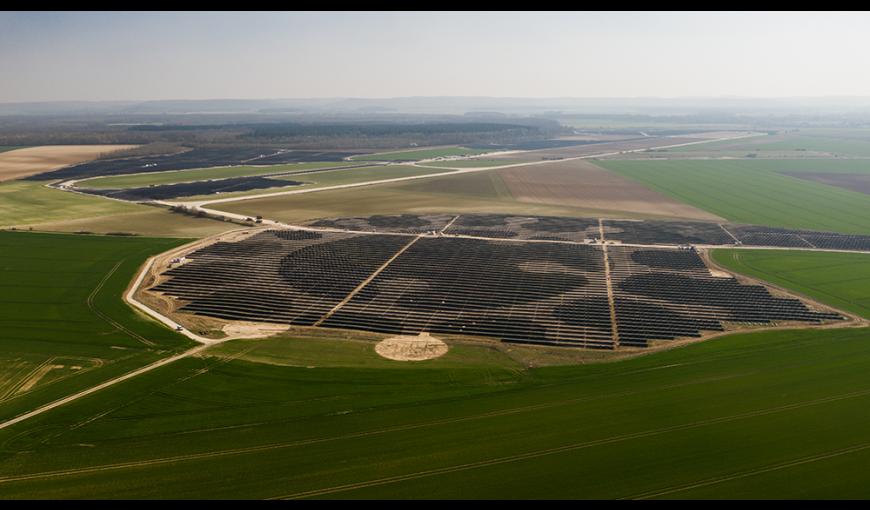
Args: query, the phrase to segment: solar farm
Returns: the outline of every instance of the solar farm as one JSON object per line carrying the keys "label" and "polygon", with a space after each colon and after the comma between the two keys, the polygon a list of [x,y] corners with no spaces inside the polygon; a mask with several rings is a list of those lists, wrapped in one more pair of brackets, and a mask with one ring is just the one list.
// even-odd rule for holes
{"label": "solar farm", "polygon": [[260,229],[241,241],[214,243],[187,254],[185,263],[168,269],[152,291],[170,297],[179,312],[230,321],[247,321],[407,335],[426,333],[479,337],[514,343],[610,350],[640,348],[747,327],[819,324],[840,321],[847,317],[758,284],[739,280],[729,274],[708,268],[701,253],[708,246],[823,246],[830,249],[859,250],[870,248],[870,237],[698,222],[635,221],[588,218],[528,217],[489,214],[402,215],[323,219],[295,229]]}

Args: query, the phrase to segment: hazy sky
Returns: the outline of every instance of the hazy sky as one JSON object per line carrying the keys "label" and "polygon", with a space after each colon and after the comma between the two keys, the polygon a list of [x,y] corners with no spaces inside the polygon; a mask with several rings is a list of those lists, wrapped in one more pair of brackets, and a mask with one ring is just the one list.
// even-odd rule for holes
{"label": "hazy sky", "polygon": [[382,97],[460,95],[529,97],[740,96],[775,96],[870,95],[870,66],[866,65],[870,41],[870,13],[551,13],[0,13],[0,101],[336,97]]}

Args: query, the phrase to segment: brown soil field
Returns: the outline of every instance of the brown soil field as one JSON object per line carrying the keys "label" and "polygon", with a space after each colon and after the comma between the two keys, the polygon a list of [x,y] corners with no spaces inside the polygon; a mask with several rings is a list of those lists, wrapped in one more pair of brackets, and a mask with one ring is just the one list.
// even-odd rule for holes
{"label": "brown soil field", "polygon": [[54,145],[23,148],[0,153],[0,182],[17,179],[40,173],[57,169],[69,165],[95,159],[101,155],[120,150],[125,150],[136,147],[136,145]]}
{"label": "brown soil field", "polygon": [[546,159],[573,158],[597,154],[675,145],[701,141],[696,138],[649,137],[629,140],[547,149],[536,150],[525,152],[488,156],[494,159],[512,159],[526,161],[540,161]]}
{"label": "brown soil field", "polygon": [[502,179],[515,199],[521,202],[569,206],[683,218],[716,221],[725,221],[720,217],[675,200],[645,187],[641,184],[604,169],[591,162],[582,160],[573,160],[544,165],[535,165],[499,170]]}
{"label": "brown soil field", "polygon": [[838,173],[823,172],[817,173],[791,172],[782,172],[782,174],[828,185],[834,186],[861,193],[870,194],[870,174]]}

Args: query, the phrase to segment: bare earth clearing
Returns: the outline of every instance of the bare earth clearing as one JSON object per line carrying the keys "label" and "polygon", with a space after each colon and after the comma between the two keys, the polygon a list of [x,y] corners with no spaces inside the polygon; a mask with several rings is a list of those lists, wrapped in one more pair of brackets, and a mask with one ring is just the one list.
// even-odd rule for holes
{"label": "bare earth clearing", "polygon": [[48,171],[54,170],[65,166],[95,159],[103,154],[138,147],[135,145],[55,145],[24,148],[0,153],[0,182],[7,180],[13,180]]}
{"label": "bare earth clearing", "polygon": [[381,357],[399,361],[419,361],[437,358],[447,353],[448,347],[443,341],[431,336],[426,332],[422,332],[417,336],[410,336],[406,335],[390,337],[383,340],[375,345],[375,350]]}
{"label": "bare earth clearing", "polygon": [[518,167],[498,171],[514,198],[521,202],[561,205],[644,214],[715,221],[724,221],[718,216],[674,200],[635,182],[583,160],[574,160],[543,166]]}

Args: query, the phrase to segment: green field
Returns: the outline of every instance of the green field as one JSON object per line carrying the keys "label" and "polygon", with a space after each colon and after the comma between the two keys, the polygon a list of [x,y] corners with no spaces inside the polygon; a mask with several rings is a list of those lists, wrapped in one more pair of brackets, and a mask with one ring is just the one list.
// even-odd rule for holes
{"label": "green field", "polygon": [[476,149],[455,146],[451,147],[402,151],[372,154],[361,156],[354,156],[350,159],[362,161],[413,161],[438,157],[459,156],[471,156],[479,154],[483,154],[490,151],[486,150]]}
{"label": "green field", "polygon": [[100,177],[77,182],[78,187],[97,189],[124,189],[166,184],[235,177],[254,176],[284,172],[300,171],[320,168],[350,166],[355,164],[350,162],[316,162],[266,166],[238,166],[205,168],[176,171],[157,172],[116,176]]}
{"label": "green field", "polygon": [[735,222],[852,233],[870,233],[870,196],[864,194],[780,174],[786,171],[818,165],[814,171],[824,167],[836,172],[838,168],[859,168],[863,162],[827,160],[746,160],[643,161],[639,160],[600,160],[596,163],[605,168],[634,179],[657,191]]}
{"label": "green field", "polygon": [[0,280],[0,383],[0,417],[8,418],[32,408],[155,360],[190,344],[186,339],[136,314],[121,301],[121,294],[147,256],[167,250],[182,243],[180,239],[130,238],[103,236],[0,232],[0,266],[3,276]]}
{"label": "green field", "polygon": [[711,252],[715,262],[733,271],[762,279],[806,295],[831,306],[852,312],[870,320],[870,254],[860,253],[840,253],[806,252],[783,250],[754,250],[718,249]]}
{"label": "green field", "polygon": [[502,359],[477,353],[474,361],[459,366],[447,361],[365,367],[373,352],[354,349],[345,355],[359,357],[358,367],[330,355],[312,368],[291,365],[317,362],[309,354],[298,358],[293,343],[237,341],[215,349],[215,357],[186,359],[0,432],[4,448],[0,465],[0,496],[7,498],[139,498],[143,497],[242,498],[297,497],[354,498],[529,498],[717,497],[844,498],[870,496],[866,464],[870,458],[870,382],[870,350],[866,330],[821,330],[742,334],[622,362],[523,370]]}
{"label": "green field", "polygon": [[803,152],[811,154],[816,153],[824,153],[842,157],[870,157],[870,140],[853,137],[843,137],[838,133],[821,130],[808,130],[813,134],[809,137],[802,132],[746,138],[735,140],[724,140],[691,146],[672,148],[667,151],[678,153],[685,152],[719,152],[738,153],[757,153],[760,157],[766,153],[793,153],[797,155]]}
{"label": "green field", "polygon": [[4,152],[19,149],[24,147],[21,146],[0,146],[0,152]]}
{"label": "green field", "polygon": [[43,183],[28,181],[11,181],[0,184],[0,227],[30,225],[51,221],[67,220],[71,218],[88,218],[142,211],[144,206],[96,197],[62,191],[45,187]]}
{"label": "green field", "polygon": [[197,218],[171,213],[165,209],[107,199],[100,197],[68,192],[45,187],[42,183],[26,181],[12,181],[0,184],[0,227],[55,232],[133,233],[138,235],[188,237],[202,237],[232,229],[238,226],[208,219]]}

